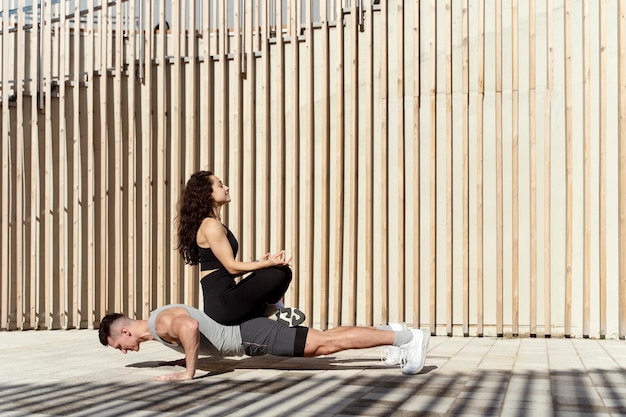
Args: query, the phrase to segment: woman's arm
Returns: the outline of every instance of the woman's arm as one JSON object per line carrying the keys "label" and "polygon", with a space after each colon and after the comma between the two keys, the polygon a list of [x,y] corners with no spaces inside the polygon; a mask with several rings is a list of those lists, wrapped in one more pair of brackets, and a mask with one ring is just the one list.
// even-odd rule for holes
{"label": "woman's arm", "polygon": [[232,249],[223,226],[218,220],[211,218],[207,218],[202,223],[198,232],[198,240],[200,244],[206,242],[213,252],[216,257],[224,266],[229,273],[233,275],[239,275],[273,266],[282,266],[289,265],[290,259],[286,259],[284,250],[274,255],[266,255],[258,261],[242,262],[235,259]]}

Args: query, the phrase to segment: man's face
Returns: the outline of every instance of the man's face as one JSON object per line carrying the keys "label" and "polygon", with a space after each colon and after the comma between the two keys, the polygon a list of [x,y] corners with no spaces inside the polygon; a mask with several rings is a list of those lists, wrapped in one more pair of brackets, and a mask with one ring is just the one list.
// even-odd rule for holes
{"label": "man's face", "polygon": [[136,352],[140,350],[140,344],[136,337],[135,337],[129,332],[125,329],[123,329],[118,336],[108,336],[108,345],[120,351],[125,354],[129,351],[134,351]]}

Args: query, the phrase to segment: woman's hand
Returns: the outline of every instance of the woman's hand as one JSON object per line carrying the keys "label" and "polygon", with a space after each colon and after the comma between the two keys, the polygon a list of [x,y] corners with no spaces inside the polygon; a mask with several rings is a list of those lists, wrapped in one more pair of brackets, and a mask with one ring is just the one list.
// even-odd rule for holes
{"label": "woman's hand", "polygon": [[289,266],[292,258],[291,257],[287,258],[284,250],[281,250],[281,251],[273,255],[266,254],[265,256],[267,261],[269,261],[272,266]]}

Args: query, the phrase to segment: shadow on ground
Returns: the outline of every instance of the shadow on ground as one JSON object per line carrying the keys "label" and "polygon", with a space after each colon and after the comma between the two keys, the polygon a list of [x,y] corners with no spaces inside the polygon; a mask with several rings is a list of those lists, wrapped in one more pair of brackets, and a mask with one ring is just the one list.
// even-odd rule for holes
{"label": "shadow on ground", "polygon": [[[168,383],[151,381],[107,382],[104,374],[101,382],[35,384],[0,384],[3,399],[0,405],[0,414],[25,415],[93,416],[152,415],[169,412],[176,415],[228,415],[235,412],[282,416],[307,415],[401,416],[460,415],[467,413],[487,415],[536,416],[536,402],[545,401],[541,410],[551,410],[553,415],[559,412],[626,414],[626,402],[623,398],[626,391],[626,374],[617,370],[594,370],[586,372],[516,372],[506,371],[440,372],[434,367],[427,367],[417,376],[404,376],[399,372],[391,374],[388,367],[380,368],[375,364],[363,364],[369,360],[326,357],[300,361],[254,358],[246,360],[200,359],[199,368],[208,373],[203,377],[187,383]],[[254,374],[246,373],[246,378],[237,377],[236,370],[259,368],[285,371],[268,378],[255,379]],[[180,365],[180,361],[167,362],[141,362],[130,366],[163,368]],[[340,372],[347,369],[363,371],[355,373]],[[307,370],[328,370],[322,373]]]}

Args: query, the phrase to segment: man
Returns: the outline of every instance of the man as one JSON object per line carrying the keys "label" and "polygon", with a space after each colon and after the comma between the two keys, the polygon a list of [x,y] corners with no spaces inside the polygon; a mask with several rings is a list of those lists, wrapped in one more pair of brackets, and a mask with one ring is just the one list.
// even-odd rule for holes
{"label": "man", "polygon": [[186,367],[185,371],[161,376],[155,379],[169,381],[194,379],[199,354],[218,356],[257,356],[267,354],[279,356],[298,356],[311,357],[335,353],[343,350],[367,348],[381,346],[395,346],[394,358],[384,361],[389,364],[401,363],[403,374],[416,374],[423,368],[430,335],[426,330],[406,329],[395,330],[363,327],[339,327],[324,331],[299,326],[290,327],[264,317],[249,320],[237,326],[225,326],[216,322],[200,310],[181,304],[163,306],[152,312],[147,320],[133,320],[119,313],[109,314],[102,319],[99,330],[100,343],[120,350],[124,354],[130,351],[138,351],[141,343],[150,340],[158,341],[166,346],[185,354]]}

